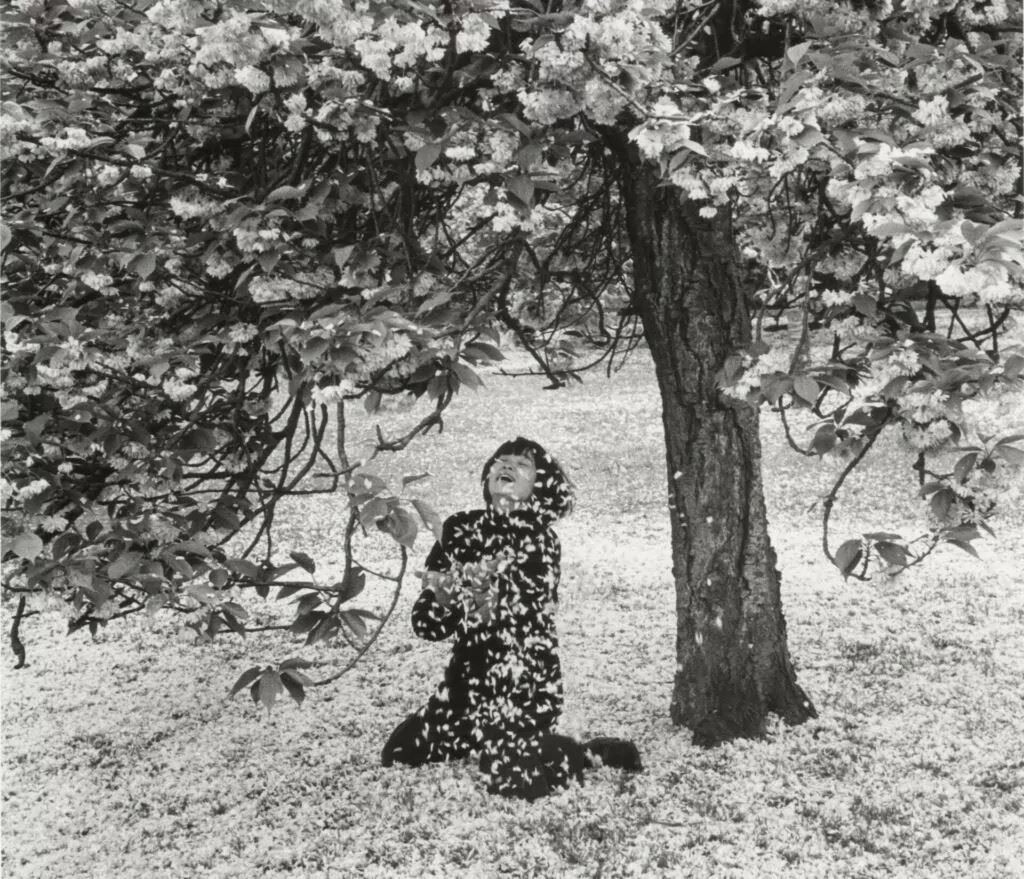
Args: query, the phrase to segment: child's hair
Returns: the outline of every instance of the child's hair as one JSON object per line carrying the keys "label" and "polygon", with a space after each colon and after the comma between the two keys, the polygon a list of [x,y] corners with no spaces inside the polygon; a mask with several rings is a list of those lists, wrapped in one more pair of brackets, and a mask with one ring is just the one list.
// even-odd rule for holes
{"label": "child's hair", "polygon": [[533,492],[530,499],[530,507],[544,518],[559,519],[571,513],[574,503],[574,485],[558,462],[539,443],[520,437],[502,443],[484,465],[481,476],[485,501],[491,506],[491,497],[487,482],[488,472],[499,457],[506,455],[530,456],[537,471]]}

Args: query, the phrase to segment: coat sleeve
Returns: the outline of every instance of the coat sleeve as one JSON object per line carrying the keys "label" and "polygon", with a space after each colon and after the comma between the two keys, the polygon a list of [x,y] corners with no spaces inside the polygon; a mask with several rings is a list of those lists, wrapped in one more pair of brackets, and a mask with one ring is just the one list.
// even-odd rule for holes
{"label": "coat sleeve", "polygon": [[[436,600],[432,589],[424,588],[414,604],[412,612],[412,625],[414,632],[418,637],[431,641],[438,641],[449,637],[456,629],[463,615],[461,606],[457,603],[450,607],[445,607]],[[436,542],[425,560],[425,571],[448,572],[451,568],[451,560],[443,548],[441,542]],[[444,525],[444,534],[451,533],[450,518]]]}
{"label": "coat sleeve", "polygon": [[436,599],[431,588],[424,588],[413,607],[412,616],[412,627],[418,637],[431,641],[438,641],[447,638],[455,631],[462,616],[461,607],[457,604],[447,608],[441,605]]}

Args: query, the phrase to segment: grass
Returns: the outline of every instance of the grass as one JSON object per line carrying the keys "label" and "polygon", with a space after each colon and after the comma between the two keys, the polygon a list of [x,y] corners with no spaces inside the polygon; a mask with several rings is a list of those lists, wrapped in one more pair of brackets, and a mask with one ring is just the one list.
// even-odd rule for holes
{"label": "grass", "polygon": [[[411,488],[446,514],[478,503],[478,467],[500,441],[516,433],[538,439],[557,455],[579,485],[578,512],[559,527],[565,553],[559,628],[567,694],[563,730],[576,736],[623,735],[638,741],[647,770],[636,777],[601,768],[584,784],[532,805],[491,798],[468,762],[406,770],[379,768],[378,749],[395,722],[423,701],[442,673],[448,647],[415,640],[407,623],[414,590],[407,586],[396,618],[360,666],[331,687],[313,692],[303,707],[282,703],[269,717],[244,697],[225,698],[231,683],[247,666],[300,654],[331,670],[349,655],[344,645],[305,647],[273,632],[197,646],[180,637],[173,619],[130,622],[89,637],[63,635],[65,622],[57,609],[25,623],[29,668],[3,671],[3,873],[5,877],[489,877],[1004,877],[1024,874],[1024,691],[1024,533],[1021,512],[1005,513],[979,564],[955,549],[941,550],[924,566],[893,580],[847,585],[822,557],[815,508],[839,465],[798,459],[789,452],[773,420],[763,424],[766,486],[794,662],[820,717],[795,729],[773,723],[767,738],[702,751],[668,721],[674,630],[660,410],[649,368],[640,358],[608,382],[598,377],[559,393],[541,391],[539,379],[488,377],[487,390],[460,398],[441,433],[384,462],[389,476],[430,471],[434,477]],[[906,454],[890,440],[873,451],[837,507],[836,541],[867,527],[912,531],[921,524]],[[311,553],[326,578],[341,564],[342,498],[307,498],[285,506],[279,525],[280,549]],[[389,597],[373,584],[359,601],[380,609]],[[274,618],[273,601],[256,609],[263,618]],[[371,540],[364,551],[376,557],[384,545]]]}

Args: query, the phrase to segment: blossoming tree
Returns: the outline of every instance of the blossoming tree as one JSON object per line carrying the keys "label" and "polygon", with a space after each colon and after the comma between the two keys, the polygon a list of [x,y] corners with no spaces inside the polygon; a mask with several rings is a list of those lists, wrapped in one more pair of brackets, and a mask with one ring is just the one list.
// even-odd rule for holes
{"label": "blossoming tree", "polygon": [[[148,608],[187,609],[205,634],[247,626],[235,586],[303,592],[293,629],[313,640],[364,631],[363,617],[348,606],[366,576],[349,551],[344,580],[329,588],[287,579],[313,560],[272,561],[273,505],[288,492],[311,491],[309,473],[319,465],[352,499],[346,537],[376,522],[398,539],[403,562],[420,520],[436,525],[430,508],[401,501],[344,450],[344,402],[361,398],[372,411],[388,393],[428,394],[436,408],[405,437],[379,437],[377,451],[400,447],[436,423],[460,385],[479,383],[471,365],[498,357],[496,326],[511,330],[556,386],[577,374],[586,349],[604,362],[645,338],[663,398],[678,626],[672,717],[705,744],[760,732],[769,711],[797,723],[815,712],[789,663],[776,562],[767,530],[758,435],[759,409],[810,410],[817,422],[805,455],[843,454],[850,461],[825,504],[825,552],[847,577],[916,564],[941,541],[969,549],[992,506],[992,483],[1022,456],[1014,436],[985,438],[947,464],[948,451],[966,435],[962,403],[1019,379],[1024,359],[1000,342],[1021,297],[1019,26],[1003,4],[923,0],[910,6],[832,2],[639,0],[296,3],[85,0],[63,6],[20,1],[9,14],[2,142],[5,166],[4,338],[8,592],[54,591],[68,599],[81,625]],[[888,427],[900,429],[919,452],[917,468],[933,524],[919,540],[879,531],[831,546],[828,517],[843,480]],[[283,686],[300,698],[307,679],[295,663],[242,676],[268,705]],[[796,345],[768,344],[763,318],[785,310],[801,327]],[[258,532],[249,552],[231,556],[222,547],[250,521]],[[834,344],[823,354],[809,344],[814,326],[829,326]],[[329,417],[339,428],[334,454],[322,444]]]}

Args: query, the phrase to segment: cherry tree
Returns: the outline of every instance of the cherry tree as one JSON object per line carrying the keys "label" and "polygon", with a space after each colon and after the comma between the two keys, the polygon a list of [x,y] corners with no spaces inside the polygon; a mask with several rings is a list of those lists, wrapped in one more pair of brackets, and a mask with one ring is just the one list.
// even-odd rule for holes
{"label": "cherry tree", "polygon": [[[874,4],[649,0],[391,3],[134,2],[16,3],[8,14],[4,119],[4,302],[6,595],[58,594],[74,609],[73,626],[163,607],[184,611],[203,634],[247,628],[239,588],[301,594],[293,630],[312,640],[365,634],[365,616],[350,606],[367,576],[352,552],[352,536],[377,524],[398,540],[402,572],[419,523],[437,526],[432,510],[389,492],[366,460],[438,425],[458,387],[480,382],[471,366],[499,358],[497,327],[511,332],[556,387],[647,342],[662,394],[678,626],[672,717],[704,744],[761,733],[768,712],[798,723],[815,712],[793,674],[764,502],[758,427],[760,409],[810,411],[816,427],[799,452],[848,460],[824,507],[824,551],[846,577],[917,564],[943,541],[970,550],[1020,452],[1015,435],[973,438],[963,404],[1019,380],[1024,358],[1001,343],[1021,298],[1019,24],[1001,3]],[[887,428],[900,431],[919,454],[916,467],[932,523],[920,538],[877,531],[833,544],[828,519],[844,480]],[[273,510],[283,495],[343,488],[350,494],[345,577],[331,587],[295,574],[316,568],[307,556],[274,561]],[[435,407],[420,424],[356,459],[345,448],[344,405],[359,399],[372,412],[392,393],[428,395]],[[269,704],[283,687],[299,698],[309,680],[293,659],[277,668],[250,670],[238,683]],[[764,332],[766,318],[796,314],[798,342],[786,346]],[[229,540],[251,522],[255,536],[245,553],[228,554]],[[810,344],[816,326],[832,334],[828,350]],[[325,448],[328,421],[337,428],[337,447]]]}

